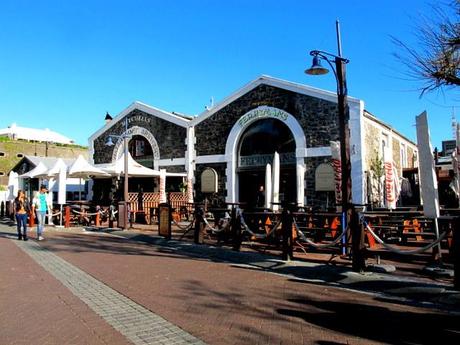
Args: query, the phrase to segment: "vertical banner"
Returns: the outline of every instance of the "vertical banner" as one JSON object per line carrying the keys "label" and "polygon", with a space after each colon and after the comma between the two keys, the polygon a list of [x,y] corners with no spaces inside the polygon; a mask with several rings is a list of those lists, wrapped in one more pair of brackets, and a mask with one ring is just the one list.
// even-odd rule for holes
{"label": "vertical banner", "polygon": [[159,183],[160,198],[159,202],[161,203],[165,203],[167,202],[166,193],[166,170],[164,169],[160,169],[160,185]]}
{"label": "vertical banner", "polygon": [[270,208],[272,207],[271,203],[272,197],[272,172],[271,165],[267,163],[266,167],[265,178],[265,208],[271,209]]}
{"label": "vertical banner", "polygon": [[459,162],[460,158],[460,123],[457,123],[456,130],[456,149],[453,151],[452,156],[452,160],[454,175],[454,177],[451,183],[451,187],[454,191],[458,199],[459,197],[460,199],[460,166]]}
{"label": "vertical banner", "polygon": [[274,154],[273,162],[272,181],[272,196],[273,208],[272,206],[273,211],[275,211],[279,210],[279,194],[280,172],[280,160],[279,155],[276,151]]}
{"label": "vertical banner", "polygon": [[395,175],[394,177],[395,170],[393,167],[393,163],[392,150],[388,147],[384,147],[384,159],[385,181],[385,187],[386,207],[390,209],[395,209],[396,207],[395,182]]}
{"label": "vertical banner", "polygon": [[341,163],[340,148],[340,142],[336,141],[330,141],[332,166],[334,170],[335,190],[335,196],[336,206],[341,205],[342,201],[341,181],[342,179]]}
{"label": "vertical banner", "polygon": [[425,217],[435,218],[439,218],[439,203],[438,190],[432,146],[431,145],[426,112],[424,112],[416,117],[417,137],[417,144],[419,155],[419,169],[420,183],[423,200],[423,209]]}
{"label": "vertical banner", "polygon": [[296,174],[297,184],[296,188],[297,192],[297,205],[300,206],[304,206],[305,191],[304,190],[304,178],[305,171],[304,167],[300,164],[296,164]]}
{"label": "vertical banner", "polygon": [[193,182],[191,177],[187,177],[187,201],[188,203],[192,203],[194,202],[193,189]]}

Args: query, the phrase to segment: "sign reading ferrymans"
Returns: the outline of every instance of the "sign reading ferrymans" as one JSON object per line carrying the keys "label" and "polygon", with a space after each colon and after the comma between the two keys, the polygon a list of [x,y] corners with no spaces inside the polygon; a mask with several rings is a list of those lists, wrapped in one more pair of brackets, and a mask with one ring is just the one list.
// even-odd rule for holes
{"label": "sign reading ferrymans", "polygon": [[242,127],[256,119],[265,118],[274,118],[278,119],[282,121],[286,121],[289,115],[288,113],[280,109],[264,106],[262,106],[257,108],[250,111],[244,115],[238,120],[238,124]]}

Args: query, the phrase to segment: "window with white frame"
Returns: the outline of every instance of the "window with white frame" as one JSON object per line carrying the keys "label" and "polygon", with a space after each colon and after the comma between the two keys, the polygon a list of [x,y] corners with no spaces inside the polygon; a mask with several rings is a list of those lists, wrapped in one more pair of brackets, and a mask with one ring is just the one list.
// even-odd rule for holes
{"label": "window with white frame", "polygon": [[406,144],[402,143],[401,142],[400,150],[400,154],[401,168],[407,168],[407,151]]}

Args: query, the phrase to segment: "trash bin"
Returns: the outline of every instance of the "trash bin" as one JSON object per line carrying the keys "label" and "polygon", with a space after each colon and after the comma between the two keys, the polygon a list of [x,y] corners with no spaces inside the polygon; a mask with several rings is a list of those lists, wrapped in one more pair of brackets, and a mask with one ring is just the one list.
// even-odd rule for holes
{"label": "trash bin", "polygon": [[126,229],[128,228],[128,221],[126,209],[126,202],[124,201],[120,201],[118,204],[118,218],[117,225],[119,228]]}

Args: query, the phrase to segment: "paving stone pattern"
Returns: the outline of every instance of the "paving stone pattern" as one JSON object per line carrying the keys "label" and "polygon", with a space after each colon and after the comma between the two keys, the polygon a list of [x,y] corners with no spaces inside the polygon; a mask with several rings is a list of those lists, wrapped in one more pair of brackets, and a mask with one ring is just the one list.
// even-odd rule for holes
{"label": "paving stone pattern", "polygon": [[26,242],[15,241],[18,246],[58,280],[102,318],[134,344],[163,344],[167,345],[192,344],[203,344],[205,343],[190,334],[121,294],[74,266],[32,241]]}

